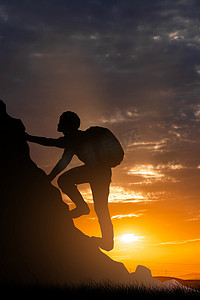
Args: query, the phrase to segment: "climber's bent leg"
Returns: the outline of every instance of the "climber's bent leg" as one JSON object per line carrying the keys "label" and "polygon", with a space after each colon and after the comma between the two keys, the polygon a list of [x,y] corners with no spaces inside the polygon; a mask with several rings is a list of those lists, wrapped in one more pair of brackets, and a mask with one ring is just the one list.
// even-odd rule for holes
{"label": "climber's bent leg", "polygon": [[88,205],[84,200],[78,189],[76,184],[79,184],[88,182],[87,179],[87,173],[84,167],[86,166],[81,166],[71,169],[63,174],[58,178],[58,184],[62,191],[64,193],[69,197],[76,206],[76,208],[71,210],[70,213],[71,217],[74,218],[80,217],[82,215],[89,214],[90,210]]}

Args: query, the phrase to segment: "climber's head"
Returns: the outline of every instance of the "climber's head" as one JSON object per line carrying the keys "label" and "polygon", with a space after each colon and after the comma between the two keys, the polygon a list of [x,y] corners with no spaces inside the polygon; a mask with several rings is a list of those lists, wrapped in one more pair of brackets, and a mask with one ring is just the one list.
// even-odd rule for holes
{"label": "climber's head", "polygon": [[60,117],[60,119],[58,125],[58,130],[59,132],[63,132],[65,134],[72,132],[77,131],[80,126],[80,120],[79,116],[75,113],[70,111],[65,111]]}

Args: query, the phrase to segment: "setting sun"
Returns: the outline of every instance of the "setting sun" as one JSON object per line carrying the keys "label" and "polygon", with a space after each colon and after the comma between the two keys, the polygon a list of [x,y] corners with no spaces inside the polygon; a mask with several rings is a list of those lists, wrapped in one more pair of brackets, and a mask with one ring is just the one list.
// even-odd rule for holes
{"label": "setting sun", "polygon": [[124,234],[120,237],[120,241],[123,243],[129,243],[137,241],[139,241],[145,237],[141,236],[137,236],[133,234]]}

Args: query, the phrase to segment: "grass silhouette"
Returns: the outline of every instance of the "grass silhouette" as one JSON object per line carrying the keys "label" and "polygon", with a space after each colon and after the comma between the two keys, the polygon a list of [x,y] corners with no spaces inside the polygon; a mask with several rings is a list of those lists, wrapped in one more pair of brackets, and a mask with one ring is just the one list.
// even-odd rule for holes
{"label": "grass silhouette", "polygon": [[117,299],[149,299],[156,298],[161,299],[165,298],[176,299],[182,299],[186,297],[200,297],[200,287],[193,289],[187,289],[184,287],[167,288],[163,289],[153,288],[148,288],[142,285],[136,285],[114,284],[108,281],[101,283],[96,283],[92,281],[88,281],[87,283],[79,284],[71,285],[73,286],[55,284],[57,285],[45,285],[37,284],[22,286],[15,286],[9,287],[4,286],[0,291],[5,292],[8,297],[9,292],[17,296],[17,295],[21,296],[25,295],[30,296],[53,296],[60,297],[58,296],[71,297],[68,299],[94,299],[95,296],[102,297],[105,299],[111,299],[111,297],[120,297]]}

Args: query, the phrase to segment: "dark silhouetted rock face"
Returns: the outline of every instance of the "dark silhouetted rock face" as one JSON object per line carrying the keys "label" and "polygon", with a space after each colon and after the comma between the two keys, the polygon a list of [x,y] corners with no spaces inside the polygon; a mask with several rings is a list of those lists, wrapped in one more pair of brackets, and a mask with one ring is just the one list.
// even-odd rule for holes
{"label": "dark silhouetted rock face", "polygon": [[1,165],[0,180],[1,185],[0,192],[0,279],[1,283],[33,284],[35,283],[62,284],[81,283],[88,280],[99,281],[104,281],[108,280],[121,283],[131,283],[138,282],[142,284],[150,283],[154,283],[150,270],[142,266],[138,267],[135,273],[128,273],[123,264],[112,260],[99,249],[88,236],[85,235],[74,226],[73,222],[68,213],[68,207],[62,200],[59,190],[52,185],[47,179],[46,174],[40,169],[36,165],[30,158],[28,145],[25,139],[25,128],[21,121],[0,112],[0,167]]}
{"label": "dark silhouetted rock face", "polygon": [[21,121],[6,115],[0,119],[1,146],[0,161],[1,166],[0,213],[0,236],[1,266],[0,273],[1,281],[23,283],[31,283],[35,282],[44,283],[76,283],[91,279],[96,281],[109,279],[115,281],[127,280],[129,274],[122,264],[114,261],[100,251],[93,243],[89,237],[85,235],[76,228],[68,215],[68,207],[62,200],[59,190],[50,184],[45,173],[40,169],[36,165],[30,158],[28,145],[25,139],[25,129]]}

